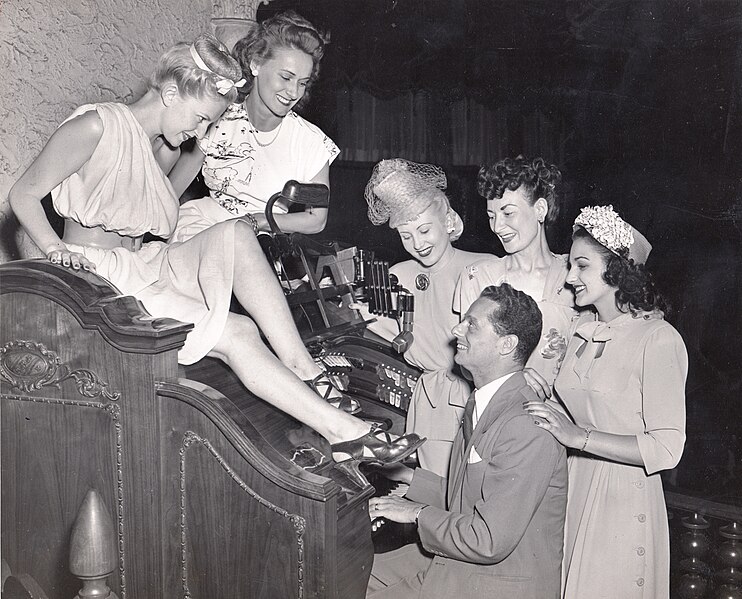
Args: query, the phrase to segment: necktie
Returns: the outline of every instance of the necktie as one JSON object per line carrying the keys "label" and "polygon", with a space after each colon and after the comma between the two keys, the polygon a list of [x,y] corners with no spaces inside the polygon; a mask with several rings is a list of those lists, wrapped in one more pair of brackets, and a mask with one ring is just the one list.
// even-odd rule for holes
{"label": "necktie", "polygon": [[473,431],[473,415],[476,402],[475,401],[475,393],[473,391],[466,402],[464,413],[462,420],[462,428],[465,448],[469,444]]}

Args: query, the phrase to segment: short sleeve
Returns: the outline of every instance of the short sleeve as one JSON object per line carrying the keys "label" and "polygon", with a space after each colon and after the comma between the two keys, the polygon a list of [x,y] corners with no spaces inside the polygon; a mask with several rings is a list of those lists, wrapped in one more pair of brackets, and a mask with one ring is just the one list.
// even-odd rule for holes
{"label": "short sleeve", "polygon": [[454,293],[452,308],[454,312],[463,316],[467,311],[471,305],[480,295],[483,289],[491,284],[495,284],[493,278],[493,270],[498,271],[499,258],[488,258],[473,263],[465,267],[459,276]]}
{"label": "short sleeve", "polygon": [[651,333],[644,347],[642,373],[642,412],[645,428],[644,433],[637,436],[638,446],[648,474],[675,467],[681,458],[685,441],[686,410],[685,405],[685,389],[688,367],[688,359],[685,345],[679,333],[669,324],[663,323],[660,327]]}
{"label": "short sleeve", "polygon": [[292,153],[299,158],[299,170],[303,175],[304,180],[308,181],[314,178],[326,164],[331,164],[341,152],[335,142],[318,127],[293,113],[285,118],[294,118],[298,132],[294,142],[300,144],[292,149]]}

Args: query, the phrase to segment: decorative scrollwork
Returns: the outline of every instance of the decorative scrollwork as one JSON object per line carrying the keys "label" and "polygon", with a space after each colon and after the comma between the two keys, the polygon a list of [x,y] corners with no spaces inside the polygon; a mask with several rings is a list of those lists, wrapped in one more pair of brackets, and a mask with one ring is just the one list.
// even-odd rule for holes
{"label": "decorative scrollwork", "polygon": [[17,340],[6,343],[0,350],[0,377],[7,381],[12,387],[20,389],[25,392],[35,391],[45,386],[59,387],[62,382],[68,379],[74,379],[79,393],[84,397],[93,398],[101,396],[114,402],[120,398],[120,393],[114,393],[108,390],[108,384],[101,381],[95,373],[87,369],[71,369],[69,365],[62,362],[58,355],[38,342]]}
{"label": "decorative scrollwork", "polygon": [[269,501],[260,495],[248,485],[216,450],[209,440],[201,437],[193,431],[186,431],[181,443],[180,456],[180,524],[181,546],[181,579],[183,599],[191,599],[192,595],[188,585],[187,534],[188,528],[186,516],[186,486],[187,468],[186,455],[189,448],[197,444],[203,446],[216,461],[230,478],[247,494],[260,505],[278,514],[290,522],[293,526],[296,543],[297,566],[298,570],[297,581],[297,599],[302,599],[304,595],[304,536],[306,529],[306,519],[298,514],[291,513]]}
{"label": "decorative scrollwork", "polygon": [[76,407],[89,408],[100,410],[110,415],[114,426],[116,451],[116,474],[117,528],[119,561],[119,594],[121,599],[127,599],[125,556],[125,538],[124,501],[123,432],[121,417],[121,406],[116,404],[64,399],[3,394],[2,397],[4,401],[14,401]]}

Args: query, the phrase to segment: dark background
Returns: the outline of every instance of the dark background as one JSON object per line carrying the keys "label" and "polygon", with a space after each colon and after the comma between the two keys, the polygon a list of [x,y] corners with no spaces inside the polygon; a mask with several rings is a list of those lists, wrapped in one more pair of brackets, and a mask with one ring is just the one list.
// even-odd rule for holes
{"label": "dark background", "polygon": [[[742,504],[742,449],[741,428],[742,362],[737,342],[742,334],[742,96],[742,1],[576,0],[557,1],[499,0],[275,0],[258,10],[258,20],[290,7],[332,34],[319,81],[303,115],[323,129],[342,148],[348,141],[347,127],[336,117],[337,94],[346,89],[360,89],[383,99],[413,92],[425,94],[443,110],[464,96],[503,109],[507,124],[506,146],[512,156],[538,146],[541,132],[530,125],[536,112],[556,124],[558,139],[548,139],[543,148],[558,148],[559,156],[542,155],[559,166],[564,175],[559,222],[549,234],[552,251],[568,252],[571,223],[582,205],[610,203],[655,245],[648,263],[673,307],[668,317],[686,340],[691,365],[687,387],[688,441],[681,465],[666,477],[666,483],[708,498]],[[377,250],[394,262],[405,257],[398,237],[385,226],[374,227],[366,220],[363,190],[374,163],[342,161],[342,153],[331,169],[332,205],[324,237]],[[455,165],[433,159],[448,172],[450,199],[467,224],[459,248],[503,254],[487,227],[483,201],[475,192],[478,164],[495,161],[501,156],[482,156],[476,165]],[[431,157],[445,156],[451,133],[431,122]]]}

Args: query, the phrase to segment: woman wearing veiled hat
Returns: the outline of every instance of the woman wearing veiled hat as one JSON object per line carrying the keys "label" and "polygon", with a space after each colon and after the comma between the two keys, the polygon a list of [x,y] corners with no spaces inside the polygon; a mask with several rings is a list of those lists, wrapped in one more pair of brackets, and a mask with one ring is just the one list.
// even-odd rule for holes
{"label": "woman wearing veiled hat", "polygon": [[454,297],[454,307],[462,316],[487,286],[506,283],[534,297],[542,313],[543,323],[541,340],[526,364],[532,381],[535,371],[537,379],[534,388],[545,396],[550,394],[550,388],[559,370],[574,315],[572,292],[564,286],[567,273],[567,256],[552,253],[546,235],[549,226],[555,221],[559,211],[558,187],[562,178],[558,168],[545,162],[543,158],[530,159],[519,156],[501,160],[489,167],[483,166],[478,173],[478,192],[487,202],[487,212],[491,228],[500,241],[506,253],[504,257],[491,256],[469,265],[461,276]]}
{"label": "woman wearing veiled hat", "polygon": [[669,532],[660,471],[675,467],[681,458],[685,439],[685,386],[688,362],[685,345],[679,333],[663,319],[662,301],[644,264],[652,248],[644,236],[618,216],[611,206],[584,208],[575,221],[567,283],[574,289],[577,306],[589,308],[571,338],[553,391],[558,401],[528,402],[527,410],[572,453],[568,459],[569,477],[562,592],[564,598],[583,599],[605,596],[661,599],[669,597]]}
{"label": "woman wearing veiled hat", "polygon": [[[404,247],[413,259],[392,266],[390,271],[415,297],[414,324],[414,341],[405,354],[405,360],[424,371],[414,390],[407,418],[407,429],[427,438],[427,443],[418,450],[418,458],[421,466],[442,476],[447,476],[452,443],[459,426],[470,387],[454,368],[454,340],[451,330],[458,322],[458,317],[452,310],[452,298],[457,279],[464,266],[484,256],[460,250],[451,245],[463,233],[463,221],[451,207],[444,191],[447,184],[445,173],[438,167],[395,158],[378,162],[365,189],[369,219],[377,225],[387,222],[399,234]],[[369,325],[369,329],[390,340],[399,332],[396,322],[388,318],[376,317],[378,321]]]}

